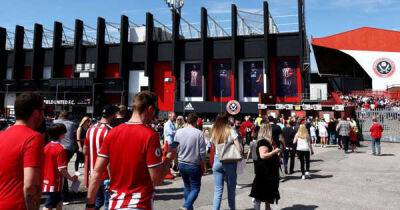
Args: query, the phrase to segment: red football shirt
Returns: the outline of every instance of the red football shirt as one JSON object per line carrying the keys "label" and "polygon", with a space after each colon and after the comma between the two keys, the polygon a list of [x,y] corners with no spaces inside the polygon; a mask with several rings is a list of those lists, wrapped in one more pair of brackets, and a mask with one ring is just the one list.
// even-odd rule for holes
{"label": "red football shirt", "polygon": [[[108,133],[111,128],[112,127],[107,124],[106,124],[98,122],[89,128],[86,135],[87,135],[84,142],[84,145],[88,148],[89,164],[88,171],[89,169],[89,174],[93,171],[96,161],[99,152],[104,140]],[[106,171],[102,174],[101,179],[103,180],[108,179],[108,172]]]}
{"label": "red football shirt", "polygon": [[62,145],[58,142],[54,142],[52,141],[45,146],[44,151],[43,175],[43,179],[42,192],[59,192],[62,190],[63,180],[63,176],[59,170],[67,167],[67,155]]}
{"label": "red football shirt", "polygon": [[0,205],[0,209],[26,209],[24,200],[23,187],[24,172],[22,171],[27,167],[40,168],[42,160],[44,139],[41,134],[24,125],[15,125],[5,131],[0,133]]}
{"label": "red football shirt", "polygon": [[151,128],[141,124],[130,124],[126,123],[112,129],[106,138],[100,150],[99,157],[109,158],[109,164],[111,180],[110,186],[111,192],[110,205],[111,209],[135,208],[148,210],[152,209],[154,188],[148,169],[149,168],[158,166],[162,163],[161,156],[161,148],[158,135]]}

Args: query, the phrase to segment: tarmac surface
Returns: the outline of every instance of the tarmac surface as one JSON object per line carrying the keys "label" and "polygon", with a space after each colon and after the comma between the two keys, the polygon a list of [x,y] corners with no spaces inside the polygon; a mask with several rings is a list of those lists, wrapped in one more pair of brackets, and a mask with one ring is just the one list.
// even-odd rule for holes
{"label": "tarmac surface", "polygon": [[[299,162],[296,158],[295,173],[285,177],[279,188],[281,199],[278,204],[271,205],[272,209],[299,210],[328,209],[374,210],[381,209],[400,209],[400,144],[390,143],[382,143],[382,156],[371,156],[370,142],[363,142],[363,146],[357,149],[356,153],[345,154],[336,147],[321,148],[315,147],[315,153],[311,158],[311,179],[302,180],[299,168]],[[157,187],[155,199],[155,209],[176,210],[183,204],[183,182],[179,177],[172,181],[166,181],[163,186]],[[249,195],[253,178],[253,164],[249,162],[244,173],[238,176],[238,184],[241,189],[236,190],[236,208],[242,210],[253,209],[252,201]],[[195,209],[204,210],[212,209],[213,193],[213,178],[211,174],[203,177],[201,191],[195,203]],[[69,210],[84,209],[84,193],[80,193],[72,203],[62,208]],[[221,209],[228,209],[225,186]],[[69,169],[74,170],[71,162]]]}

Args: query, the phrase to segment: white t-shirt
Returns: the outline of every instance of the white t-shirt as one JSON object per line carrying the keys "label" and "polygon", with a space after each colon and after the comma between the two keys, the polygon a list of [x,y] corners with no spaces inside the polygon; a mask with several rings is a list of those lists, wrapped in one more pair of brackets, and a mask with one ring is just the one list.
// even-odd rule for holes
{"label": "white t-shirt", "polygon": [[298,138],[297,141],[297,146],[296,150],[299,151],[310,151],[309,145],[307,139],[305,138]]}

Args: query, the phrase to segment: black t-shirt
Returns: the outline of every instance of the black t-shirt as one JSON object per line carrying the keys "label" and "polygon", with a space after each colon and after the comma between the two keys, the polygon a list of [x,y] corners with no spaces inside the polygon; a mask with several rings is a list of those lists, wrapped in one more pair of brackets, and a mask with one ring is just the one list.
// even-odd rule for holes
{"label": "black t-shirt", "polygon": [[282,133],[281,127],[275,124],[271,124],[272,134],[272,138],[275,143],[277,147],[280,147],[281,143],[279,140]]}
{"label": "black t-shirt", "polygon": [[335,121],[332,122],[331,120],[328,124],[328,131],[331,132],[336,132],[336,128],[337,122]]}
{"label": "black t-shirt", "polygon": [[292,148],[294,147],[293,143],[294,137],[296,133],[295,127],[285,127],[282,132],[282,134],[286,144],[286,147]]}

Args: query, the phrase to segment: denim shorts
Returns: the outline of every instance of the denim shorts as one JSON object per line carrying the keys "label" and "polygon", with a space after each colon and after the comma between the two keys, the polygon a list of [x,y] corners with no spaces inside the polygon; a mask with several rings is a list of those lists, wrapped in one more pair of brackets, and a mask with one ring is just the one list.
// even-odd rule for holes
{"label": "denim shorts", "polygon": [[43,194],[46,199],[44,204],[45,208],[56,208],[59,203],[62,202],[62,193],[60,192],[49,192],[47,193],[43,193]]}

